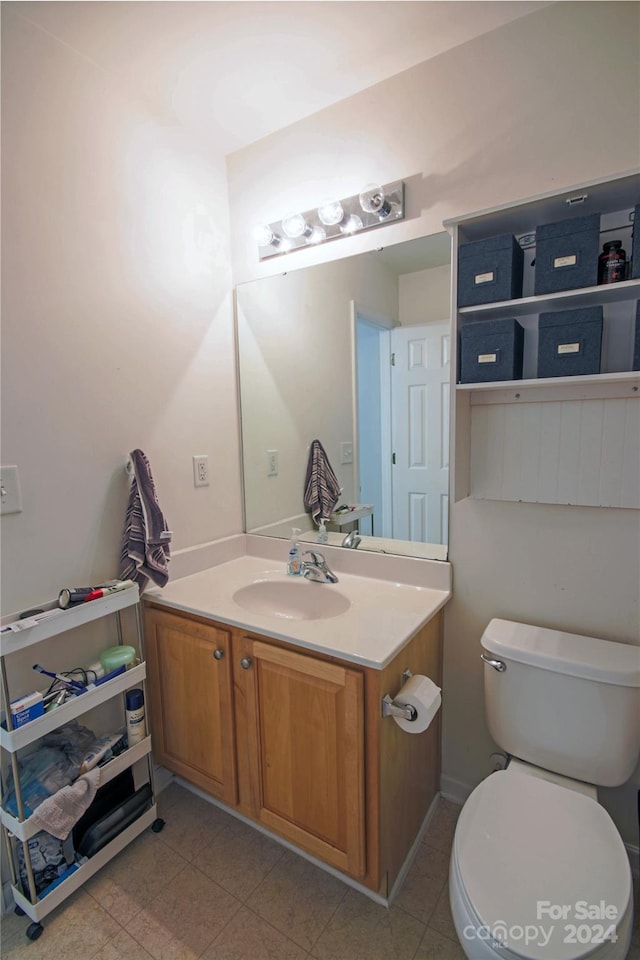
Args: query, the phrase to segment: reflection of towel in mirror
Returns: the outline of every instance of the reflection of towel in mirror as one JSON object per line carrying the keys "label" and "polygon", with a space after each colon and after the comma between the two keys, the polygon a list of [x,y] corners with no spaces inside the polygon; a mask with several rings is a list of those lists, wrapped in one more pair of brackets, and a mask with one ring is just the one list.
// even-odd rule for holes
{"label": "reflection of towel in mirror", "polygon": [[99,784],[101,772],[100,768],[96,767],[76,780],[71,784],[59,790],[40,804],[29,819],[29,823],[35,825],[39,830],[43,830],[62,840],[66,838],[75,824],[85,812],[93,801]]}
{"label": "reflection of towel in mirror", "polygon": [[304,499],[304,506],[310,510],[314,523],[319,524],[320,519],[329,520],[341,493],[338,481],[329,461],[326,453],[320,441],[316,438],[311,445],[305,482]]}
{"label": "reflection of towel in mirror", "polygon": [[137,449],[130,453],[133,469],[133,476],[127,509],[120,561],[119,575],[122,580],[131,579],[143,590],[149,579],[162,588],[169,579],[168,572],[171,535],[159,505],[148,459],[141,450]]}

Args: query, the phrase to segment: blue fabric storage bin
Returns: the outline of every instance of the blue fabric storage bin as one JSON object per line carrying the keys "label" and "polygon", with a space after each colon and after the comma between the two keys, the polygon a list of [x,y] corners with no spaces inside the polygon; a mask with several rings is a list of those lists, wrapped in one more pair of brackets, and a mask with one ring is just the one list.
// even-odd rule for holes
{"label": "blue fabric storage bin", "polygon": [[460,245],[458,252],[458,306],[461,307],[520,298],[522,293],[524,254],[514,236],[506,234],[490,238]]}
{"label": "blue fabric storage bin", "polygon": [[640,278],[640,203],[634,207],[634,216],[632,236],[632,246],[630,270],[630,279]]}
{"label": "blue fabric storage bin", "polygon": [[603,323],[603,311],[601,306],[541,314],[539,318],[538,331],[538,365],[537,374],[539,378],[598,374],[600,370]]}
{"label": "blue fabric storage bin", "polygon": [[524,329],[516,319],[500,319],[480,321],[463,325],[460,330],[460,383],[486,382],[522,379]]}
{"label": "blue fabric storage bin", "polygon": [[537,226],[536,232],[535,272],[534,293],[538,295],[564,290],[593,286],[597,284],[600,230],[600,213]]}
{"label": "blue fabric storage bin", "polygon": [[632,370],[640,370],[640,299],[636,306],[635,329],[634,344],[633,363]]}

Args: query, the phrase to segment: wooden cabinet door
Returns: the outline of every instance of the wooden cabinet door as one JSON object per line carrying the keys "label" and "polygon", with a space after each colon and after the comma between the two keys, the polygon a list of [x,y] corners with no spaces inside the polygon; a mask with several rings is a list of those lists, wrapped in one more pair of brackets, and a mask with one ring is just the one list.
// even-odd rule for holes
{"label": "wooden cabinet door", "polygon": [[[234,671],[245,674],[249,745],[252,758],[253,816],[265,826],[326,862],[355,877],[363,876],[365,869],[364,775],[364,711],[363,676],[361,672],[246,637],[242,637],[234,654]],[[244,657],[244,671],[240,661]]]}
{"label": "wooden cabinet door", "polygon": [[150,609],[145,614],[146,652],[148,664],[150,689],[149,703],[151,719],[153,751],[156,761],[197,786],[231,805],[236,803],[235,743],[233,719],[231,671],[231,637],[228,631],[194,621],[185,617]]}

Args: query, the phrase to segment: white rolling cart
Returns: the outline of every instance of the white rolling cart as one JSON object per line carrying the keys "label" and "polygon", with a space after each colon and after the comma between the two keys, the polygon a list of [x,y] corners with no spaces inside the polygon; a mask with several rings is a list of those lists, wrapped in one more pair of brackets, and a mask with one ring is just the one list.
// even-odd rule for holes
{"label": "white rolling cart", "polygon": [[[27,841],[40,830],[26,819],[18,769],[18,751],[103,703],[120,696],[122,702],[122,726],[125,718],[124,693],[132,687],[145,687],[146,672],[138,587],[134,586],[106,597],[46,616],[29,628],[15,632],[3,630],[0,636],[0,672],[5,720],[5,726],[0,727],[0,747],[5,761],[8,755],[13,776],[18,817],[11,815],[2,803],[0,817],[10,867],[12,888],[17,914],[26,914],[32,921],[26,932],[29,939],[36,940],[43,931],[42,920],[144,830],[148,827],[158,833],[165,824],[157,815],[150,735],[101,767],[100,788],[145,757],[151,802],[147,809],[90,858],[80,859],[72,872],[40,898],[37,891]],[[123,643],[122,610],[135,607],[137,663],[124,673],[72,699],[51,711],[14,729],[9,705],[11,701],[5,660],[12,655],[103,617],[115,616],[118,642]],[[17,865],[17,844],[22,844],[29,889],[28,894],[23,890]]]}

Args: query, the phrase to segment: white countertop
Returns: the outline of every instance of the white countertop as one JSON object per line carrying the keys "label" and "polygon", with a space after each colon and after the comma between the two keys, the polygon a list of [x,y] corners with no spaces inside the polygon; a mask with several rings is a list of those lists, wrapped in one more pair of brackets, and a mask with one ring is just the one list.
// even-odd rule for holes
{"label": "white countertop", "polygon": [[204,570],[169,582],[162,590],[155,588],[144,593],[146,598],[167,607],[192,613],[370,667],[381,670],[426,622],[443,607],[451,595],[450,565],[421,560],[409,561],[405,558],[378,558],[377,577],[352,572],[362,563],[365,572],[371,574],[371,562],[354,556],[355,552],[323,546],[323,552],[340,581],[336,584],[300,582],[301,589],[319,591],[339,591],[352,603],[347,611],[328,619],[302,620],[249,612],[233,600],[234,591],[254,581],[268,579],[293,580],[285,575],[286,552],[276,559],[272,556],[255,556],[256,552],[269,554],[281,550],[286,541],[270,541],[265,538],[245,537],[244,548],[253,550],[228,560],[223,553],[219,563]]}

